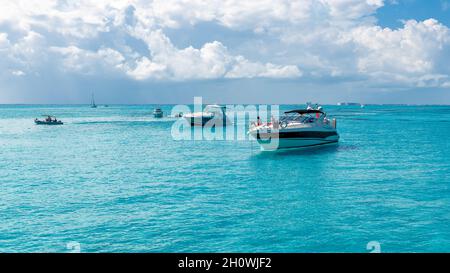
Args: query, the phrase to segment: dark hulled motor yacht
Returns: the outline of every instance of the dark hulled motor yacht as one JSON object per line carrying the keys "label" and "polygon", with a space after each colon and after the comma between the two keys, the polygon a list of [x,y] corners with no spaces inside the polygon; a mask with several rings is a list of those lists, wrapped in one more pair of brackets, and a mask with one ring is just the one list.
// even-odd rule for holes
{"label": "dark hulled motor yacht", "polygon": [[269,123],[261,124],[253,124],[248,133],[255,138],[260,145],[262,150],[268,151],[273,150],[291,148],[299,148],[316,146],[328,144],[333,144],[338,142],[339,138],[336,128],[336,119],[327,119],[325,112],[319,109],[303,109],[286,111],[279,121],[273,121]]}

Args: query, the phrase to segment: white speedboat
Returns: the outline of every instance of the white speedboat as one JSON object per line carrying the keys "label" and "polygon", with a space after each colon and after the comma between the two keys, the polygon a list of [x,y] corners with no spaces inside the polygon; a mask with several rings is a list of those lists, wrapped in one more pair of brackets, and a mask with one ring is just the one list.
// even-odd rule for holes
{"label": "white speedboat", "polygon": [[191,126],[204,126],[209,124],[214,125],[225,126],[231,123],[227,117],[226,112],[226,107],[218,105],[207,105],[203,112],[199,112],[184,114],[181,116],[189,122]]}
{"label": "white speedboat", "polygon": [[334,144],[338,142],[339,138],[336,128],[336,119],[329,120],[323,111],[316,109],[301,109],[288,111],[277,121],[273,120],[272,122],[263,124],[253,124],[248,133],[255,138],[260,145],[262,150],[270,151],[280,149],[309,147],[330,144]]}
{"label": "white speedboat", "polygon": [[155,118],[162,118],[163,116],[163,110],[162,112],[161,108],[156,108],[155,110],[154,108],[153,115]]}

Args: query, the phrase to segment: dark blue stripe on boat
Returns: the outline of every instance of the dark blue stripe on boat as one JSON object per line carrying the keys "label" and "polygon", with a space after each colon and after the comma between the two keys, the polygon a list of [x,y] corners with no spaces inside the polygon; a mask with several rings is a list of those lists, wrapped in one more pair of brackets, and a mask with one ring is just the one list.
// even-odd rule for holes
{"label": "dark blue stripe on boat", "polygon": [[258,139],[262,138],[264,139],[268,139],[272,137],[277,137],[281,139],[282,138],[326,138],[331,136],[335,136],[338,134],[334,131],[302,131],[300,132],[279,132],[278,134],[272,133],[257,133],[257,137]]}
{"label": "dark blue stripe on boat", "polygon": [[[199,118],[190,118],[191,127],[192,126],[199,124],[201,121],[202,126],[203,126],[211,120],[214,118],[197,117]],[[227,125],[227,122],[226,117],[222,117],[224,118],[221,120],[216,119],[212,125],[222,126]]]}

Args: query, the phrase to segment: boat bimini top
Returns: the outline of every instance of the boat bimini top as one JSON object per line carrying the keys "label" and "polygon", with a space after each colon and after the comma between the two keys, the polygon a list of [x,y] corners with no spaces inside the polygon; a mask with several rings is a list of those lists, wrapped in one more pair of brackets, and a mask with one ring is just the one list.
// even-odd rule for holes
{"label": "boat bimini top", "polygon": [[316,113],[325,114],[324,112],[320,110],[308,109],[296,109],[298,110],[294,110],[286,111],[285,114],[296,113],[301,115],[304,114],[309,114]]}

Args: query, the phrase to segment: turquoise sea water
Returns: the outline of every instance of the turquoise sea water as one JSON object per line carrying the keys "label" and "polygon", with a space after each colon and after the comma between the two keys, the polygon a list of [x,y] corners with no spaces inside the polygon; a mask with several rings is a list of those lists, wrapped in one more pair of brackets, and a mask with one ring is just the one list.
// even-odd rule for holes
{"label": "turquoise sea water", "polygon": [[[151,115],[154,106],[114,106],[92,109],[87,106],[2,106],[0,111],[0,252],[68,252],[67,243],[79,242],[82,252],[351,252],[368,252],[365,247],[370,240],[380,242],[382,252],[450,252],[450,106],[381,106],[351,107],[325,106],[325,110],[338,120],[338,130],[341,137],[339,146],[263,154],[251,141],[176,141],[171,138],[172,118],[154,119]],[[55,115],[66,123],[62,126],[35,126],[32,119],[46,113]],[[167,113],[172,107],[167,105],[161,108]],[[299,107],[284,105],[281,109],[290,109]]]}

